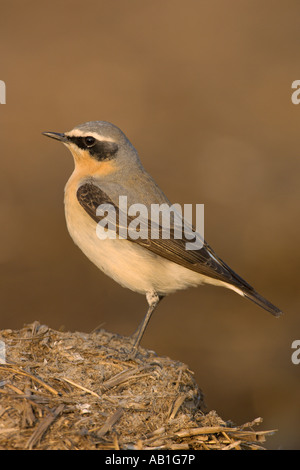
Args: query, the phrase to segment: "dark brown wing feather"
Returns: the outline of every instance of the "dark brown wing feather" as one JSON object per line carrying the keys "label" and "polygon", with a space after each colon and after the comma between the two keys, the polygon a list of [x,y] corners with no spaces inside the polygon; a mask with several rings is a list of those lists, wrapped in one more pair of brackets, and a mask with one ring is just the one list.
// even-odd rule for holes
{"label": "dark brown wing feather", "polygon": [[[281,314],[280,310],[258,294],[251,286],[238,275],[215,254],[208,244],[204,242],[203,247],[198,250],[186,250],[185,244],[187,240],[184,238],[178,239],[170,237],[168,240],[163,238],[155,239],[149,238],[145,239],[141,238],[135,239],[127,238],[132,242],[137,244],[164,258],[203,275],[219,280],[239,288],[244,294],[247,297],[275,315]],[[119,209],[107,195],[107,194],[94,184],[89,182],[80,186],[77,192],[77,197],[80,204],[87,213],[98,223],[102,218],[96,215],[97,207],[102,204],[109,204],[113,205],[117,214],[119,213]],[[128,224],[135,218],[127,216]],[[116,229],[118,230],[118,216]]]}

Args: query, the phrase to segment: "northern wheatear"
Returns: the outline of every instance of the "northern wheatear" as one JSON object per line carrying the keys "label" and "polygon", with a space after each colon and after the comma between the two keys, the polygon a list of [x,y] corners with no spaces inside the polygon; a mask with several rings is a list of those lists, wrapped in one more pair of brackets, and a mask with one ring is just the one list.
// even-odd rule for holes
{"label": "northern wheatear", "polygon": [[165,296],[178,290],[203,284],[208,284],[226,287],[251,300],[274,315],[279,316],[281,311],[260,295],[216,255],[205,241],[201,249],[187,251],[182,239],[177,239],[172,236],[168,239],[123,239],[117,238],[100,239],[97,235],[97,225],[100,219],[96,209],[103,204],[110,204],[115,208],[117,215],[119,210],[118,203],[120,195],[126,196],[129,204],[143,204],[149,208],[153,204],[170,204],[167,198],[141,164],[138,153],[121,130],[113,124],[103,121],[84,123],[65,133],[45,132],[44,135],[58,140],[66,145],[74,156],[75,168],[65,187],[65,213],[68,230],[75,243],[97,267],[124,287],[145,295],[149,306],[145,317],[134,336],[134,347],[137,348],[152,314],[161,299]]}

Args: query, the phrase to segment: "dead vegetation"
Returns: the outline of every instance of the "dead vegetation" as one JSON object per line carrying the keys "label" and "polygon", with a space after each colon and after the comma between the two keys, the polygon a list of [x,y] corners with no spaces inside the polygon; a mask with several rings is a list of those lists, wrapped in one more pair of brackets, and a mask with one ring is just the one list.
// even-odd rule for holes
{"label": "dead vegetation", "polygon": [[157,357],[154,352],[141,349],[136,358],[129,358],[130,345],[127,339],[102,330],[89,334],[77,332],[73,333],[56,331],[35,322],[18,331],[4,330],[0,333],[0,449],[109,449],[119,450],[142,449],[146,450],[163,449],[175,450],[226,449],[262,449],[262,443],[273,431],[259,431],[255,430],[261,419],[239,426],[224,422],[214,411],[206,412],[202,393],[195,381],[192,373],[185,364],[173,361],[166,357]]}

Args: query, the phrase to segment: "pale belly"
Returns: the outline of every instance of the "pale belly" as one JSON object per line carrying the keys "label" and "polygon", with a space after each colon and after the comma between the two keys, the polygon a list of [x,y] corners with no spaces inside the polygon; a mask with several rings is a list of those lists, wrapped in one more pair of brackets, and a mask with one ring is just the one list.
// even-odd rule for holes
{"label": "pale belly", "polygon": [[137,292],[144,294],[151,291],[155,291],[159,294],[164,295],[189,287],[211,281],[204,276],[167,260],[159,256],[129,240],[111,239],[102,240],[98,238],[96,231],[96,223],[85,211],[76,200],[71,201],[65,198],[65,210],[67,226],[70,234],[74,242],[93,263],[102,271],[107,275],[123,286]]}

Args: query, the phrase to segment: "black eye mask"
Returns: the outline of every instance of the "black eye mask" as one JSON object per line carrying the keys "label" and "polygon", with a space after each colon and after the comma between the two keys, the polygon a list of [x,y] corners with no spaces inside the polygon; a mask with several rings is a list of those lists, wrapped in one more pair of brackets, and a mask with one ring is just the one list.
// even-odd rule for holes
{"label": "black eye mask", "polygon": [[67,136],[68,140],[76,145],[80,148],[89,151],[90,155],[94,158],[99,161],[108,160],[112,159],[118,150],[118,146],[116,143],[104,140],[100,141],[95,138],[91,136],[82,137],[72,136]]}

